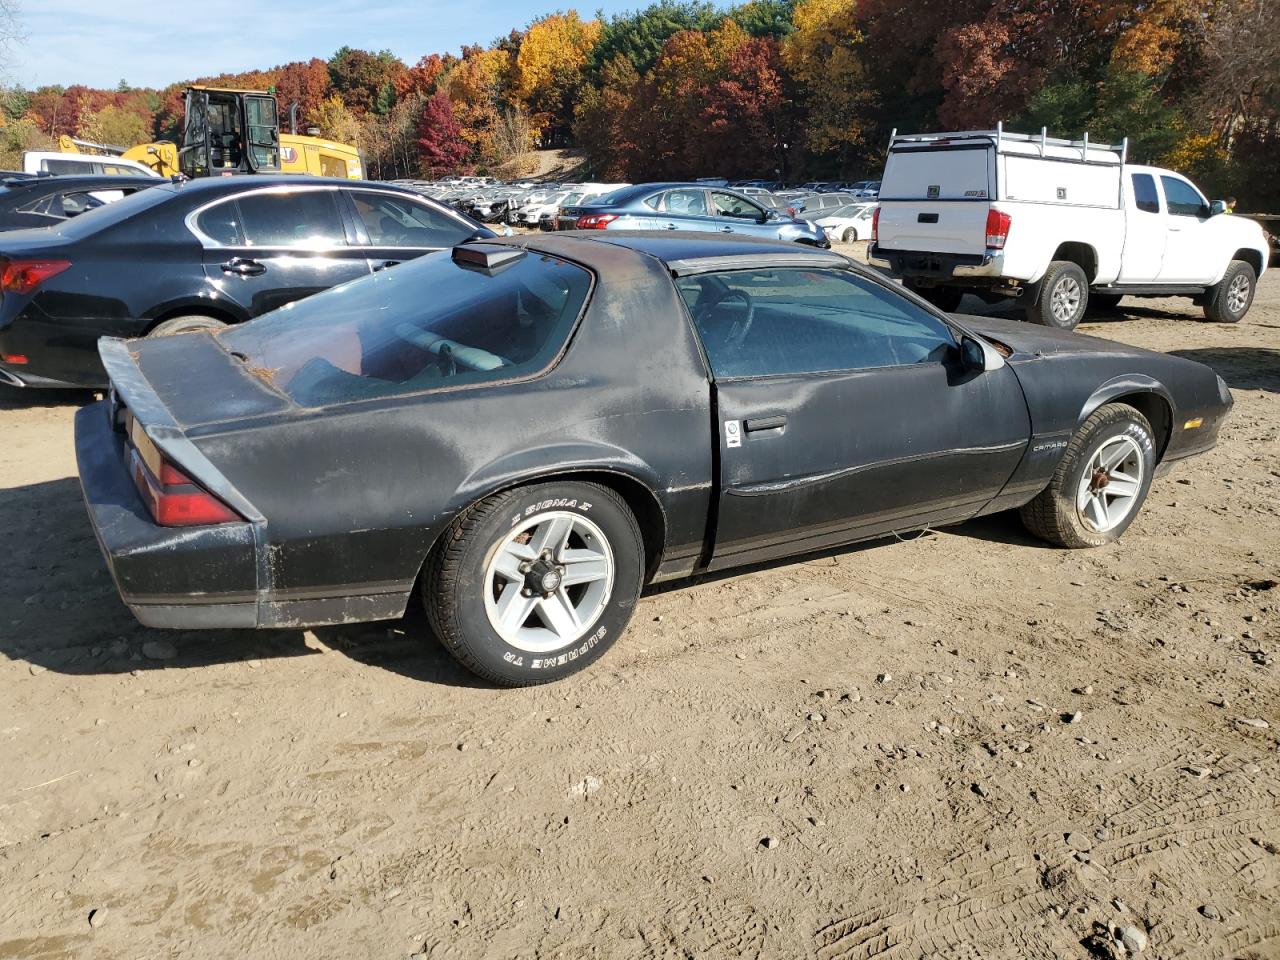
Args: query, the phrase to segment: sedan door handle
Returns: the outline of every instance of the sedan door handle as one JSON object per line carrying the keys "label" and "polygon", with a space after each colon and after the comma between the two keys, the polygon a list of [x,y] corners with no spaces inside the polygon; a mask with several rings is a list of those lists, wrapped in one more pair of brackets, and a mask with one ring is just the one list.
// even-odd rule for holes
{"label": "sedan door handle", "polygon": [[221,265],[222,272],[243,276],[257,276],[266,272],[266,266],[260,262],[249,258],[235,257]]}
{"label": "sedan door handle", "polygon": [[677,224],[673,223],[666,223],[666,230],[678,230],[679,228]]}
{"label": "sedan door handle", "polygon": [[753,419],[749,419],[745,421],[745,429],[748,433],[753,432],[780,429],[785,426],[787,419],[785,415],[775,415],[775,416]]}
{"label": "sedan door handle", "polygon": [[720,229],[720,232],[729,233],[733,233],[733,228],[730,226],[725,226]]}

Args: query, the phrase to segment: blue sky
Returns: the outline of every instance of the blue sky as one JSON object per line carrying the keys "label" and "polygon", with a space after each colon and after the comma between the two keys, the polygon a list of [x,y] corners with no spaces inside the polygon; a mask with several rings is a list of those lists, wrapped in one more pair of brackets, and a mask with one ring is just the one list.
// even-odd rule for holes
{"label": "blue sky", "polygon": [[[371,4],[357,0],[241,0],[232,3],[146,2],[139,0],[20,0],[20,21],[27,40],[17,48],[5,80],[31,88],[42,85],[83,83],[95,87],[114,87],[123,77],[133,86],[160,86],[204,76],[272,66],[317,55],[326,59],[343,44],[372,50],[389,49],[409,64],[430,52],[457,52],[463,43],[486,43],[558,7],[556,1],[522,2],[515,0],[383,0]],[[610,14],[648,5],[649,0],[591,0],[576,7],[586,17],[601,9]]]}

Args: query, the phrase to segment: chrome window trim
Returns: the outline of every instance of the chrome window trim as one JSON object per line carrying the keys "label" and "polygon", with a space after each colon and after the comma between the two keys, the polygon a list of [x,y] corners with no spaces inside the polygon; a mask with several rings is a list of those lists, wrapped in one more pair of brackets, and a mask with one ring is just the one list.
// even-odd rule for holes
{"label": "chrome window trim", "polygon": [[[203,213],[219,204],[233,202],[245,197],[269,194],[327,191],[358,190],[374,192],[421,203],[427,198],[410,191],[391,190],[375,186],[354,186],[327,184],[300,184],[292,183],[267,185],[212,199],[189,212],[184,219],[185,226],[204,249],[222,250],[239,246],[220,243],[200,230],[196,222]],[[370,249],[373,245],[344,243],[320,247],[273,246],[255,248],[266,250],[300,250],[327,251],[339,249]],[[464,228],[473,228],[471,223],[443,204],[423,204],[431,207],[433,211],[443,213]],[[406,248],[399,249],[441,249],[437,248]]]}

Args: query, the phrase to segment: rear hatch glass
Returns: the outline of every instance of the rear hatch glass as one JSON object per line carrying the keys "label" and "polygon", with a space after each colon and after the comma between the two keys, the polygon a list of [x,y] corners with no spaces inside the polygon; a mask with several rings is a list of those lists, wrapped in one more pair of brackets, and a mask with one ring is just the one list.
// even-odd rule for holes
{"label": "rear hatch glass", "polygon": [[451,251],[441,251],[299,301],[218,335],[223,348],[297,403],[310,407],[361,399],[519,378],[535,374],[548,367],[560,353],[587,298],[592,276],[582,267],[531,251],[489,270],[454,262]]}

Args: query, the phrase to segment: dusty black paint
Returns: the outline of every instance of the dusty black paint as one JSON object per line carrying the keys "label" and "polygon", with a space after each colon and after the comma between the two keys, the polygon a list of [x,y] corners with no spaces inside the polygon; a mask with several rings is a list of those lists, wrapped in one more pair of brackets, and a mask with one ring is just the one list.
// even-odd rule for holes
{"label": "dusty black paint", "polygon": [[[250,503],[256,522],[174,532],[153,526],[132,491],[103,406],[87,408],[77,420],[77,446],[86,498],[115,577],[140,619],[158,625],[270,625],[333,622],[398,615],[435,540],[461,510],[498,490],[552,476],[583,474],[614,483],[638,504],[662,556],[648,558],[660,580],[922,526],[956,522],[1025,502],[1045,486],[1073,429],[1101,402],[1132,398],[1168,405],[1166,463],[1211,447],[1231,399],[1212,370],[1191,361],[1021,324],[970,317],[947,318],[956,336],[986,334],[1013,350],[1005,366],[980,371],[964,367],[956,353],[944,362],[862,371],[713,383],[670,271],[786,260],[842,266],[886,282],[839,256],[785,244],[678,235],[568,234],[502,241],[576,261],[597,276],[594,293],[560,363],[536,379],[304,409],[289,402],[200,333],[103,349],[117,390],[156,442],[199,482]],[[726,448],[723,423],[751,420],[758,429],[738,447]],[[1203,428],[1183,432],[1181,424],[1203,416]]]}

